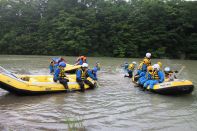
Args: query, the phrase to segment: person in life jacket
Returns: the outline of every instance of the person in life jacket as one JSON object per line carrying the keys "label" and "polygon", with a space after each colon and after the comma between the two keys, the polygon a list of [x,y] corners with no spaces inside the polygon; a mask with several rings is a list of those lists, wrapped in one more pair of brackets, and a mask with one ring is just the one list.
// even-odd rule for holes
{"label": "person in life jacket", "polygon": [[51,61],[49,66],[50,74],[53,74],[58,67],[58,63],[56,63],[53,61]]}
{"label": "person in life jacket", "polygon": [[143,58],[148,60],[148,61],[147,65],[150,66],[151,64],[151,53],[147,52],[149,53],[146,53],[146,56]]}
{"label": "person in life jacket", "polygon": [[148,65],[149,65],[149,63],[148,59],[144,59],[143,62],[141,62],[138,68],[137,73],[135,76],[135,80],[137,81],[138,79],[146,74]]}
{"label": "person in life jacket", "polygon": [[97,71],[99,71],[101,67],[101,65],[98,61],[95,63],[95,67],[97,68]]}
{"label": "person in life jacket", "polygon": [[95,67],[94,66],[92,70],[91,70],[94,77],[93,79],[98,80],[97,75],[97,73],[100,69],[100,63],[96,62]]}
{"label": "person in life jacket", "polygon": [[127,69],[127,71],[128,75],[123,76],[126,77],[132,78],[133,76],[133,72],[137,63],[134,61],[130,64],[129,65]]}
{"label": "person in life jacket", "polygon": [[54,63],[55,64],[60,64],[58,63],[62,62],[66,63],[66,60],[62,57],[58,57],[60,58],[52,58],[52,60]]}
{"label": "person in life jacket", "polygon": [[146,53],[146,55],[143,60],[142,63],[141,61],[138,67],[137,73],[139,76],[141,72],[146,72],[147,67],[151,65],[151,53]]}
{"label": "person in life jacket", "polygon": [[52,58],[52,61],[50,62],[49,69],[51,74],[54,73],[54,72],[57,68],[60,62],[65,62],[66,64],[65,58],[64,60],[61,56],[60,58]]}
{"label": "person in life jacket", "polygon": [[[146,83],[148,80],[149,82],[152,78],[153,68],[152,66],[148,66],[147,68],[147,72],[144,74],[141,73],[140,75],[142,75],[139,79],[138,83],[143,86],[145,82]],[[143,71],[143,73],[144,73],[144,72]]]}
{"label": "person in life jacket", "polygon": [[150,85],[150,89],[154,89],[153,88],[155,84],[164,82],[165,78],[164,73],[160,70],[160,66],[158,64],[154,64],[153,66],[154,70],[152,78],[153,76],[153,78],[150,82],[149,87]]}
{"label": "person in life jacket", "polygon": [[125,61],[124,64],[123,64],[120,66],[124,68],[124,70],[127,70],[129,65],[127,61]]}
{"label": "person in life jacket", "polygon": [[88,63],[87,59],[88,58],[84,56],[83,61],[83,63]]}
{"label": "person in life jacket", "polygon": [[148,66],[147,70],[148,76],[145,82],[144,80],[141,84],[142,84],[144,88],[147,88],[153,78],[153,73],[154,71],[153,66]]}
{"label": "person in life jacket", "polygon": [[80,70],[79,68],[76,72],[76,80],[77,82],[80,86],[82,92],[84,92],[84,83],[90,86],[90,88],[94,88],[94,85],[88,80],[86,79],[89,77],[93,79],[93,80],[97,80],[97,77],[96,79],[92,73],[92,71],[88,69],[88,64],[87,63],[83,63]]}
{"label": "person in life jacket", "polygon": [[148,65],[149,67],[149,60],[148,59],[144,59],[143,62],[143,63],[140,69],[139,68],[140,72],[139,74],[143,72],[146,72],[147,70]]}
{"label": "person in life jacket", "polygon": [[95,66],[92,70],[92,74],[93,74],[95,80],[98,80],[97,75],[98,68],[96,67]]}
{"label": "person in life jacket", "polygon": [[87,63],[87,58],[85,56],[81,56],[79,57],[78,57],[75,64],[73,65],[82,65],[83,63]]}
{"label": "person in life jacket", "polygon": [[66,67],[66,63],[64,62],[60,62],[58,67],[55,71],[53,79],[55,83],[56,82],[59,80],[60,83],[64,85],[65,89],[68,89],[68,85],[67,82],[69,81],[67,77],[66,76],[64,68]]}
{"label": "person in life jacket", "polygon": [[173,71],[169,68],[171,67],[165,67],[164,70],[165,77],[167,80],[168,81],[172,81],[177,78],[175,74],[176,72],[177,74],[177,71]]}

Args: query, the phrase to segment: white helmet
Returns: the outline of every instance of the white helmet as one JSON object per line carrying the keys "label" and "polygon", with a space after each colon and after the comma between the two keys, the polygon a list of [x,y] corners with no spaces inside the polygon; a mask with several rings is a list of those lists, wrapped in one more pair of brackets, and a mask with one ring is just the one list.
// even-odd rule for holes
{"label": "white helmet", "polygon": [[134,60],[132,63],[132,64],[136,65],[137,64]]}
{"label": "white helmet", "polygon": [[82,67],[87,68],[88,66],[88,64],[87,63],[83,63],[82,66]]}
{"label": "white helmet", "polygon": [[153,68],[159,70],[160,68],[159,64],[155,64],[154,63]]}
{"label": "white helmet", "polygon": [[164,70],[166,72],[170,72],[170,67],[165,67]]}
{"label": "white helmet", "polygon": [[151,57],[151,53],[146,53],[146,57],[149,58]]}

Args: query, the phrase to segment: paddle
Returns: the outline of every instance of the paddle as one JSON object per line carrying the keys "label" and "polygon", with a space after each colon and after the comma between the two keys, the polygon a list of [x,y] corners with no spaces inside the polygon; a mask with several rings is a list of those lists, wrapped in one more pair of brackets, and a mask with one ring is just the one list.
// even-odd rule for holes
{"label": "paddle", "polygon": [[13,76],[17,78],[14,74],[0,66],[0,73],[8,74],[9,75]]}
{"label": "paddle", "polygon": [[[184,70],[185,66],[182,66],[182,67],[179,72],[178,72],[176,76],[178,77],[182,72]],[[176,72],[175,71],[175,73],[176,73]]]}

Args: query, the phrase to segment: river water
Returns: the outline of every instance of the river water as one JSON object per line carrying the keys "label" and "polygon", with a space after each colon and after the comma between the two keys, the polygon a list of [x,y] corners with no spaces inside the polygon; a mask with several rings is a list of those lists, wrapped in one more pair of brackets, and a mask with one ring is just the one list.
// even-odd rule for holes
{"label": "river water", "polygon": [[[94,90],[88,91],[84,93],[63,93],[46,95],[32,96],[17,96],[0,89],[0,130],[8,131],[11,130],[21,131],[32,130],[48,130],[52,131],[75,130],[112,130],[145,131],[163,130],[176,131],[183,131],[187,130],[192,131],[197,131],[197,89],[195,88],[192,94],[180,96],[167,96],[150,93],[146,91],[143,91],[133,85],[129,79],[123,77],[124,73],[119,65],[125,61],[132,62],[133,60],[138,61],[141,59],[112,58],[100,57],[102,58],[91,57],[87,59],[91,67],[97,61],[101,62],[102,68],[98,74],[99,80],[98,79],[99,87]],[[48,74],[48,64],[50,60],[51,56],[18,56],[0,55],[0,66],[1,66],[17,74]],[[168,60],[164,59],[160,61],[165,65],[169,65],[175,68],[181,68],[182,65],[186,66],[180,77],[193,81],[194,85],[197,86],[197,61],[187,60]],[[64,57],[69,63],[73,63],[76,57]],[[155,62],[159,60],[151,60]]]}

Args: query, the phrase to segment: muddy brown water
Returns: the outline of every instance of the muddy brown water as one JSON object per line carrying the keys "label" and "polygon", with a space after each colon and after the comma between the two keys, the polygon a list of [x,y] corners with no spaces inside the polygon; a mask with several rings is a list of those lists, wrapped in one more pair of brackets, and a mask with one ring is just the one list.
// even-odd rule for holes
{"label": "muddy brown water", "polygon": [[[188,130],[193,131],[197,131],[197,90],[195,88],[192,94],[180,96],[166,96],[143,91],[133,85],[129,79],[123,77],[124,73],[119,65],[125,61],[132,62],[133,60],[138,61],[141,59],[124,58],[90,57],[88,60],[90,66],[93,67],[93,64],[97,61],[101,62],[102,68],[98,74],[99,80],[98,79],[99,87],[93,90],[87,91],[84,93],[64,93],[44,95],[34,96],[17,96],[1,89],[0,90],[0,130],[6,130],[4,131],[13,130],[21,131],[30,130],[50,130],[54,131],[65,130],[128,130],[141,131],[148,130],[152,131],[156,130],[183,131]],[[1,66],[17,74],[48,74],[48,64],[51,57],[49,56],[20,56],[0,55],[0,66]],[[180,69],[183,65],[186,67],[181,74],[180,78],[192,80],[196,88],[197,84],[197,61],[187,60],[170,60],[164,59],[162,60],[153,60],[153,62],[160,61],[165,65],[173,66],[175,68]],[[73,63],[76,57],[65,57],[69,63]]]}

